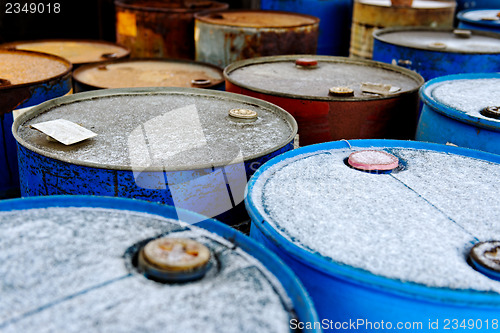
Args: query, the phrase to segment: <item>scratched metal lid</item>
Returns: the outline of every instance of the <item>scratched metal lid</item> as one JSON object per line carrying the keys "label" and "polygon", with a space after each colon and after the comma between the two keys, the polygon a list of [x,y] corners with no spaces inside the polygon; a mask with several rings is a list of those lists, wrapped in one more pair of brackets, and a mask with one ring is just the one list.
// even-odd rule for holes
{"label": "scratched metal lid", "polygon": [[475,25],[488,26],[492,28],[500,29],[500,8],[496,9],[471,9],[462,11],[457,14],[457,20],[471,23]]}
{"label": "scratched metal lid", "polygon": [[449,117],[454,118],[472,125],[499,131],[500,129],[500,112],[494,110],[500,109],[500,73],[481,73],[479,74],[462,74],[446,76],[434,79],[427,82],[422,88],[420,95],[424,102],[437,111]]}
{"label": "scratched metal lid", "polygon": [[[70,198],[56,197],[55,202],[26,200],[25,209],[18,208],[12,210],[3,205],[0,214],[1,237],[0,242],[0,295],[2,302],[0,309],[0,330],[8,332],[82,332],[86,331],[127,332],[196,332],[202,327],[202,332],[273,332],[290,332],[289,321],[296,316],[292,313],[293,304],[279,280],[260,262],[230,240],[213,232],[159,215],[165,213],[153,205],[137,210],[139,205],[130,200],[103,200],[81,197]],[[161,283],[148,279],[137,266],[136,257],[147,241],[158,237],[175,238],[183,237],[199,242],[212,253],[212,264],[204,276],[195,281],[176,283]],[[99,208],[83,207],[79,200]],[[130,210],[124,210],[125,205],[132,206]],[[151,208],[156,213],[145,213]]]}
{"label": "scratched metal lid", "polygon": [[[255,58],[236,62],[225,68],[224,73],[224,78],[233,84],[252,91],[278,96],[300,99],[332,101],[330,100],[356,101],[391,98],[415,92],[424,82],[423,78],[417,73],[398,66],[367,60],[362,60],[340,57],[309,55],[288,55],[284,56],[278,56]],[[339,88],[353,90],[352,93],[340,96],[330,93],[330,88]],[[317,66],[311,68],[300,65],[300,59],[317,59]]]}
{"label": "scratched metal lid", "polygon": [[[413,0],[412,6],[408,8],[405,7],[404,10],[412,9],[417,10],[431,10],[435,9],[437,10],[447,8],[452,8],[456,6],[456,3],[453,1],[445,1],[423,0]],[[369,5],[385,7],[392,7],[391,0],[355,0],[364,5]]]}
{"label": "scratched metal lid", "polygon": [[186,87],[207,88],[216,86],[222,84],[224,80],[221,69],[212,65],[198,62],[179,60],[151,59],[127,59],[83,66],[74,71],[73,78],[78,82],[85,85],[96,88],[117,88],[140,87]]}
{"label": "scratched metal lid", "polygon": [[[268,102],[237,94],[196,88],[124,88],[98,90],[62,97],[45,103],[20,116],[14,123],[14,135],[19,144],[42,155],[70,163],[92,167],[121,170],[135,170],[140,169],[173,171],[201,169],[234,164],[266,155],[290,144],[297,132],[297,125],[292,116],[282,109]],[[68,146],[47,140],[44,134],[30,128],[30,125],[57,119],[68,120],[96,133],[96,137]],[[240,119],[229,115],[230,109],[245,109],[257,112],[257,119]]]}
{"label": "scratched metal lid", "polygon": [[277,11],[255,10],[227,10],[208,13],[200,13],[195,16],[197,20],[210,24],[231,26],[255,28],[287,28],[320,24],[319,23],[319,19],[316,17],[308,15],[289,12]]}
{"label": "scratched metal lid", "polygon": [[72,63],[76,65],[87,63],[103,62],[112,59],[118,59],[127,57],[131,52],[125,47],[109,42],[93,40],[58,39],[56,40],[47,40],[23,41],[8,43],[0,45],[1,48],[11,48],[19,50],[23,50],[40,52],[57,55],[68,60]]}
{"label": "scratched metal lid", "polygon": [[453,29],[439,29],[423,27],[409,27],[407,28],[390,28],[378,30],[374,32],[374,38],[385,43],[417,49],[437,51],[437,52],[460,53],[487,54],[496,54],[500,53],[500,35],[498,34],[473,30]]}

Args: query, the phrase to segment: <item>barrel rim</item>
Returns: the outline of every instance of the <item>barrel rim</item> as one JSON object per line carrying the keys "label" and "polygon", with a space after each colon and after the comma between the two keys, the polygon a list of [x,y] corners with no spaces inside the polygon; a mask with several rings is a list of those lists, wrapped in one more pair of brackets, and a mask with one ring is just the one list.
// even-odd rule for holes
{"label": "barrel rim", "polygon": [[435,84],[439,85],[440,83],[449,82],[457,80],[482,79],[500,79],[500,73],[467,73],[463,74],[457,74],[438,77],[427,81],[421,88],[419,92],[422,102],[431,108],[431,110],[435,111],[445,116],[465,123],[473,126],[482,128],[493,131],[500,132],[500,121],[497,121],[468,114],[464,112],[445,105],[428,94],[428,92],[432,92],[435,87],[431,87]]}
{"label": "barrel rim", "polygon": [[496,28],[500,28],[500,21],[487,21],[475,20],[465,17],[466,14],[470,12],[481,11],[490,11],[488,10],[499,12],[500,14],[500,8],[472,8],[474,9],[469,9],[463,10],[457,13],[457,20],[473,24],[475,25],[491,27]]}
{"label": "barrel rim", "polygon": [[194,13],[202,11],[211,11],[221,9],[226,9],[230,6],[226,3],[221,2],[208,0],[202,2],[210,2],[212,6],[208,7],[201,7],[197,8],[195,7],[191,8],[187,7],[161,7],[141,6],[140,1],[128,0],[114,0],[115,9],[116,8],[131,10],[141,12],[181,13]]}
{"label": "barrel rim", "polygon": [[[208,24],[216,26],[235,27],[237,28],[259,30],[257,29],[291,29],[301,27],[305,27],[319,25],[320,20],[318,17],[306,14],[300,13],[275,10],[247,9],[228,9],[224,10],[218,10],[210,12],[200,12],[195,14],[195,20],[203,23],[208,25]],[[306,18],[313,20],[315,22],[309,23],[298,24],[283,26],[271,26],[265,25],[257,27],[236,25],[226,22],[221,22],[219,23],[206,20],[205,16],[212,15],[218,13],[229,13],[256,13],[279,14],[286,14],[284,15]]]}
{"label": "barrel rim", "polygon": [[223,72],[221,68],[215,65],[204,62],[197,61],[184,59],[164,58],[132,58],[128,59],[121,59],[111,60],[103,62],[86,64],[81,66],[73,71],[72,77],[75,82],[88,86],[94,89],[109,89],[109,88],[86,82],[76,77],[83,72],[95,68],[102,65],[106,65],[126,63],[130,63],[146,61],[150,62],[171,63],[180,63],[184,64],[197,65],[200,67],[207,67],[212,69],[218,72],[220,76],[220,80],[205,86],[202,88],[211,88],[220,85],[224,82]]}
{"label": "barrel rim", "polygon": [[[0,48],[10,49],[11,48],[15,48],[15,50],[26,51],[22,49],[17,49],[18,46],[25,44],[41,44],[51,42],[67,42],[82,43],[99,44],[111,46],[119,48],[125,51],[125,54],[119,57],[118,59],[121,59],[129,57],[131,52],[130,48],[120,44],[102,40],[82,39],[76,39],[63,38],[59,39],[50,39],[30,40],[10,42],[0,44]],[[90,60],[92,61],[80,62],[71,62],[72,64],[79,65],[90,64],[102,62],[101,60]],[[37,51],[30,51],[33,52],[39,52]],[[52,54],[51,52],[46,54]],[[65,58],[64,59],[69,60]]]}
{"label": "barrel rim", "polygon": [[[332,102],[347,102],[370,101],[390,99],[412,94],[417,93],[425,81],[422,76],[414,71],[401,67],[377,61],[334,56],[316,55],[284,55],[278,56],[258,57],[234,62],[226,67],[223,72],[225,80],[238,87],[254,92],[272,96],[279,97],[302,100]],[[412,89],[395,93],[387,96],[374,96],[354,97],[344,98],[346,97],[323,96],[293,95],[295,94],[276,92],[255,87],[240,83],[230,77],[231,73],[241,68],[258,64],[290,61],[294,61],[299,58],[313,58],[321,61],[333,63],[341,63],[356,64],[369,67],[375,67],[391,71],[406,76],[415,81],[416,87]]]}
{"label": "barrel rim", "polygon": [[14,89],[35,86],[50,82],[64,77],[71,74],[73,67],[72,63],[67,60],[67,59],[51,54],[39,52],[19,50],[0,49],[0,53],[17,53],[34,56],[41,56],[45,58],[50,58],[59,62],[66,66],[66,70],[63,72],[55,75],[41,80],[24,83],[11,85],[2,87],[0,85],[0,92],[6,91],[10,89]]}
{"label": "barrel rim", "polygon": [[500,155],[485,152],[466,148],[450,146],[433,143],[412,141],[370,139],[361,140],[337,141],[317,144],[299,148],[285,153],[270,160],[257,170],[248,183],[245,194],[245,204],[253,225],[275,246],[281,249],[294,260],[298,261],[312,269],[340,279],[347,283],[354,283],[363,287],[380,291],[393,293],[405,297],[418,298],[440,303],[447,302],[454,304],[473,304],[481,306],[487,306],[500,307],[500,294],[496,294],[485,292],[437,287],[430,287],[423,284],[395,279],[377,275],[365,270],[333,261],[333,259],[321,256],[314,252],[298,246],[287,239],[267,222],[255,205],[252,196],[252,191],[260,175],[278,163],[290,158],[305,154],[322,150],[356,147],[363,148],[381,147],[422,149],[446,153],[450,153],[492,162],[500,164]]}
{"label": "barrel rim", "polygon": [[[55,207],[71,208],[80,207],[113,209],[146,213],[166,218],[179,220],[177,212],[181,211],[183,216],[198,222],[191,225],[215,234],[231,242],[241,249],[248,255],[256,259],[272,276],[278,280],[285,294],[275,291],[284,303],[284,297],[288,297],[293,305],[291,309],[286,303],[282,305],[289,313],[294,311],[302,322],[320,322],[311,298],[302,284],[295,274],[278,256],[256,241],[232,228],[214,219],[181,208],[177,208],[167,205],[135,199],[112,197],[86,196],[77,195],[57,195],[53,196],[46,196],[0,200],[0,212],[7,211]],[[306,331],[321,333],[320,329],[312,329]]]}
{"label": "barrel rim", "polygon": [[[400,43],[390,42],[385,39],[384,36],[391,33],[423,31],[428,32],[445,32],[454,33],[452,32],[458,28],[434,28],[426,26],[422,26],[418,27],[393,27],[378,29],[373,32],[373,38],[378,41],[391,45],[413,49],[422,50],[432,52],[440,53],[463,54],[500,54],[500,50],[496,51],[466,50],[435,49],[424,46],[419,46],[411,45],[405,42]],[[491,32],[477,30],[463,29],[464,30],[469,30],[473,35],[478,36],[489,37],[496,39],[500,42],[500,34]]]}
{"label": "barrel rim", "polygon": [[[128,88],[106,89],[97,90],[59,97],[42,103],[34,107],[16,118],[12,126],[12,132],[16,142],[29,150],[46,157],[59,161],[75,165],[99,169],[123,171],[134,171],[135,166],[101,164],[99,163],[81,161],[74,159],[61,157],[38,148],[25,140],[19,135],[18,130],[26,121],[36,118],[39,115],[62,105],[91,100],[98,98],[111,96],[152,95],[176,95],[205,96],[209,98],[229,98],[239,102],[256,105],[265,108],[269,110],[287,122],[290,128],[290,134],[287,139],[277,144],[273,147],[265,150],[257,154],[251,155],[243,158],[243,162],[250,161],[270,154],[286,146],[292,142],[297,134],[298,128],[296,120],[286,111],[282,108],[271,103],[255,98],[243,95],[226,92],[195,88],[161,87],[148,87],[144,88]],[[217,167],[224,167],[240,163],[231,160],[214,163],[209,163],[166,169],[162,167],[140,167],[141,170],[151,172],[187,171],[209,169]]]}
{"label": "barrel rim", "polygon": [[[440,2],[445,5],[438,7],[396,7],[392,6],[390,0],[388,5],[383,4],[367,3],[364,1],[374,1],[372,0],[355,0],[354,3],[365,6],[369,6],[385,8],[391,8],[394,10],[400,11],[403,10],[407,12],[410,11],[429,11],[442,10],[447,9],[456,8],[457,5],[455,1],[451,1],[443,0],[439,1],[427,0],[420,0],[423,2],[427,2],[431,3],[436,2]],[[384,0],[377,0],[382,1]]]}

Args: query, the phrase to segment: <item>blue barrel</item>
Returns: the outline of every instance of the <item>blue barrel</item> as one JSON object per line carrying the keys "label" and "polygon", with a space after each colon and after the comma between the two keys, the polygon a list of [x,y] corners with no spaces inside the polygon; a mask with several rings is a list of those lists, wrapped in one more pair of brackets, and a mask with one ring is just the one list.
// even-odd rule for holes
{"label": "blue barrel", "polygon": [[500,4],[497,3],[497,9],[476,9],[466,10],[462,11],[457,14],[457,18],[459,21],[458,27],[462,29],[472,29],[492,32],[496,33],[500,33]]}
{"label": "blue barrel", "polygon": [[261,9],[268,10],[276,10],[287,11],[311,15],[320,18],[317,54],[322,55],[328,55],[347,56],[349,53],[349,47],[351,26],[353,5],[353,0],[261,0]]}
{"label": "blue barrel", "polygon": [[379,30],[374,33],[373,60],[394,64],[408,68],[417,72],[427,80],[446,75],[462,73],[471,73],[496,72],[500,71],[500,35],[492,33],[479,31],[423,28],[391,28]]}
{"label": "blue barrel", "polygon": [[[55,196],[53,197],[5,200],[0,203],[0,225],[2,232],[0,257],[4,264],[1,269],[0,290],[3,305],[0,311],[0,330],[17,332],[90,331],[125,332],[195,332],[202,326],[204,332],[278,332],[289,333],[292,323],[319,321],[311,300],[294,274],[278,257],[251,239],[217,221],[184,210],[182,220],[178,219],[179,210],[169,206],[149,203],[137,200],[83,196]],[[160,238],[188,239],[205,246],[210,253],[208,270],[195,281],[163,283],[148,279],[138,266],[137,258],[149,240]],[[189,262],[189,252],[178,248],[177,255]],[[322,332],[313,327],[303,332]],[[201,221],[195,225],[191,222]]]}
{"label": "blue barrel", "polygon": [[496,8],[500,8],[500,4],[499,4],[498,0],[457,0],[457,12],[468,9],[481,9]]}
{"label": "blue barrel", "polygon": [[[500,239],[500,230],[497,226],[500,206],[484,204],[499,197],[500,156],[474,150],[420,142],[385,140],[353,140],[332,142],[303,147],[274,158],[256,172],[248,184],[246,205],[252,220],[251,236],[279,255],[299,277],[312,297],[321,320],[326,320],[329,324],[323,331],[371,332],[376,331],[445,332],[453,328],[458,331],[493,331],[499,329],[500,297],[500,283],[473,269],[467,262],[467,254],[476,242]],[[363,171],[350,159],[361,151],[370,162],[364,165],[387,165],[379,155],[388,156],[396,161],[390,172]]]}
{"label": "blue barrel", "polygon": [[[297,126],[292,116],[279,107],[254,98],[212,90],[192,88],[126,88],[97,90],[63,97],[37,107],[17,118],[14,124],[14,135],[18,143],[21,186],[22,196],[67,194],[98,195],[133,198],[162,203],[189,210],[211,217],[216,217],[229,225],[238,225],[248,221],[243,201],[246,183],[255,170],[262,164],[273,157],[292,148]],[[28,127],[38,123],[55,120],[61,118],[80,125],[98,134],[94,138],[69,146],[47,140],[45,135]],[[239,118],[232,115],[233,110],[249,111],[247,115]]]}
{"label": "blue barrel", "polygon": [[71,91],[71,64],[62,58],[45,54],[24,51],[0,50],[0,199],[19,196],[19,178],[16,149],[16,143],[12,135],[13,109],[20,109],[39,104],[47,100],[64,95]]}
{"label": "blue barrel", "polygon": [[449,143],[464,147],[500,154],[500,121],[494,113],[487,110],[500,106],[500,73],[480,73],[478,74],[460,74],[441,77],[429,81],[420,89],[420,95],[424,104],[417,128],[416,140],[446,144]]}

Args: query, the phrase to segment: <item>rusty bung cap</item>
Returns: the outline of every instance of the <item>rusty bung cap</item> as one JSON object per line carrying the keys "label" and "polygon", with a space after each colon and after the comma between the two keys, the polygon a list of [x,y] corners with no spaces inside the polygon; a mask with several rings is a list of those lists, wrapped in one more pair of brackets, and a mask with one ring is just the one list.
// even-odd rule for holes
{"label": "rusty bung cap", "polygon": [[212,81],[208,79],[194,79],[191,81],[191,85],[194,87],[201,87],[209,85],[213,82]]}
{"label": "rusty bung cap", "polygon": [[335,96],[346,97],[350,96],[354,96],[354,90],[348,87],[333,87],[329,89],[329,95]]}
{"label": "rusty bung cap", "polygon": [[489,106],[487,107],[486,107],[482,110],[479,112],[483,115],[487,117],[496,119],[500,119],[500,106]]}
{"label": "rusty bung cap", "polygon": [[11,81],[9,80],[0,78],[0,87],[4,86],[8,86],[11,85]]}
{"label": "rusty bung cap", "polygon": [[317,68],[318,64],[317,60],[312,58],[299,58],[295,60],[295,65],[301,68],[306,68],[310,69]]}
{"label": "rusty bung cap", "polygon": [[258,116],[257,112],[252,110],[246,109],[232,109],[229,111],[229,115],[236,118],[243,119],[254,119],[258,117]]}
{"label": "rusty bung cap", "polygon": [[392,170],[398,167],[399,163],[399,159],[395,156],[386,152],[382,151],[374,150],[364,150],[360,151],[354,152],[349,155],[348,162],[349,165],[356,169],[367,171],[387,171]]}
{"label": "rusty bung cap", "polygon": [[194,240],[186,238],[168,238],[164,237],[153,240],[146,244],[139,254],[138,262],[140,267],[144,272],[146,276],[165,282],[179,282],[192,280],[200,278],[208,271],[211,256],[210,251],[206,246]]}
{"label": "rusty bung cap", "polygon": [[472,264],[475,269],[493,279],[500,280],[500,241],[487,241],[485,242],[481,242],[477,244],[471,249],[469,254],[469,258]]}
{"label": "rusty bung cap", "polygon": [[428,46],[429,48],[436,49],[446,49],[447,47],[448,46],[444,43],[440,42],[432,42],[434,43],[429,43]]}

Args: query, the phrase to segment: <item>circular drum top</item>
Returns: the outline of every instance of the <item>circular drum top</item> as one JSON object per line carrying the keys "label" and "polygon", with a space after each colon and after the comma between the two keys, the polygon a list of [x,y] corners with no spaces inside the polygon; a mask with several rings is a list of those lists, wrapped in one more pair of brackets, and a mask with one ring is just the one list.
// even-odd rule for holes
{"label": "circular drum top", "polygon": [[421,95],[425,103],[429,104],[438,111],[448,116],[479,126],[486,127],[492,129],[500,129],[500,120],[493,117],[487,117],[483,111],[485,108],[500,107],[500,74],[496,73],[489,74],[464,74],[445,76],[431,80],[422,87]]}
{"label": "circular drum top", "polygon": [[[258,228],[269,229],[275,239],[292,245],[282,244],[286,248],[302,249],[294,253],[307,253],[302,258],[311,262],[327,261],[323,266],[339,272],[348,268],[364,276],[364,280],[377,281],[373,275],[403,282],[412,282],[421,287],[436,287],[464,291],[494,292],[496,302],[500,304],[500,282],[492,280],[472,268],[467,262],[467,255],[472,246],[481,240],[500,239],[500,205],[496,204],[500,195],[500,163],[500,156],[440,145],[383,140],[352,140],[352,149],[344,142],[327,143],[299,149],[281,155],[276,163],[263,165],[250,181],[247,199],[252,219],[267,222]],[[387,152],[399,158],[399,167],[389,174],[375,174],[350,168],[345,161],[353,152],[367,149]],[[493,158],[497,163],[460,155],[458,153]],[[398,284],[404,290],[409,287],[408,283]],[[371,146],[372,142],[389,146]]]}
{"label": "circular drum top", "polygon": [[[421,28],[389,28],[376,31],[374,34],[374,38],[383,42],[400,46],[426,50],[430,50],[442,52],[446,52],[483,54],[488,53],[500,53],[500,35],[492,33],[470,30],[464,30]],[[436,43],[444,44],[444,48],[436,49]]]}
{"label": "circular drum top", "polygon": [[287,28],[310,25],[317,24],[319,23],[319,19],[313,16],[288,12],[256,10],[233,10],[231,11],[223,11],[201,14],[197,14],[196,17],[200,21],[212,24],[242,27],[263,28]]}
{"label": "circular drum top", "polygon": [[[412,6],[408,8],[406,7],[393,7],[404,11],[412,8],[415,9],[428,9],[430,10],[435,9],[452,8],[456,6],[455,2],[445,1],[423,0],[413,0]],[[364,5],[369,5],[387,7],[392,7],[391,0],[358,0],[356,1]]]}
{"label": "circular drum top", "polygon": [[27,41],[3,44],[1,47],[5,47],[14,48],[20,50],[24,50],[40,52],[52,54],[59,56],[68,60],[74,64],[78,64],[100,62],[112,59],[123,58],[129,55],[130,51],[124,47],[112,43],[100,41],[80,40],[40,40],[38,41]]}
{"label": "circular drum top", "polygon": [[500,9],[472,9],[466,10],[458,13],[457,18],[462,21],[466,21],[477,24],[492,26],[500,27]]}
{"label": "circular drum top", "polygon": [[27,84],[50,79],[68,72],[71,70],[71,64],[61,58],[54,56],[32,52],[4,50],[0,49],[0,79],[9,80],[11,85]]}
{"label": "circular drum top", "polygon": [[[0,211],[0,225],[2,232],[0,239],[0,291],[2,302],[0,309],[0,329],[14,332],[75,332],[90,331],[113,332],[194,332],[198,331],[209,332],[289,332],[289,322],[292,316],[290,301],[279,281],[257,260],[227,240],[209,231],[157,215],[109,208],[63,207]],[[149,280],[134,267],[133,259],[145,240],[160,236],[188,238],[201,243],[215,255],[214,263],[203,278],[193,282],[165,284]]]}
{"label": "circular drum top", "polygon": [[[147,170],[191,170],[239,163],[266,155],[290,143],[296,134],[297,128],[295,120],[281,108],[257,99],[230,93],[187,88],[137,88],[131,89],[98,90],[61,98],[45,103],[16,119],[14,135],[20,144],[40,154],[70,163],[108,169],[131,170],[151,168]],[[27,126],[61,118],[76,123],[96,133],[96,137],[71,146],[49,141],[43,134]],[[251,122],[229,116],[230,109],[246,109],[258,112],[258,118]]]}
{"label": "circular drum top", "polygon": [[[152,87],[205,87],[214,86],[223,82],[222,71],[218,68],[208,64],[185,61],[171,60],[146,59],[142,60],[134,59],[83,66],[77,69],[73,75],[74,79],[84,84],[100,88]],[[193,80],[200,80],[209,81],[205,84],[199,84],[193,83]]]}
{"label": "circular drum top", "polygon": [[[281,56],[255,58],[236,62],[225,68],[224,73],[224,78],[233,84],[244,88],[262,93],[293,98],[320,100],[363,100],[389,98],[405,93],[415,92],[424,82],[421,76],[414,72],[401,67],[367,60],[358,60],[339,57],[305,55]],[[372,83],[397,87],[397,91],[386,95],[362,92],[362,83]],[[296,60],[304,57],[316,59],[318,63],[316,68],[304,68],[296,65]],[[349,94],[344,97],[328,93],[332,87],[343,87],[353,89],[355,94]]]}

